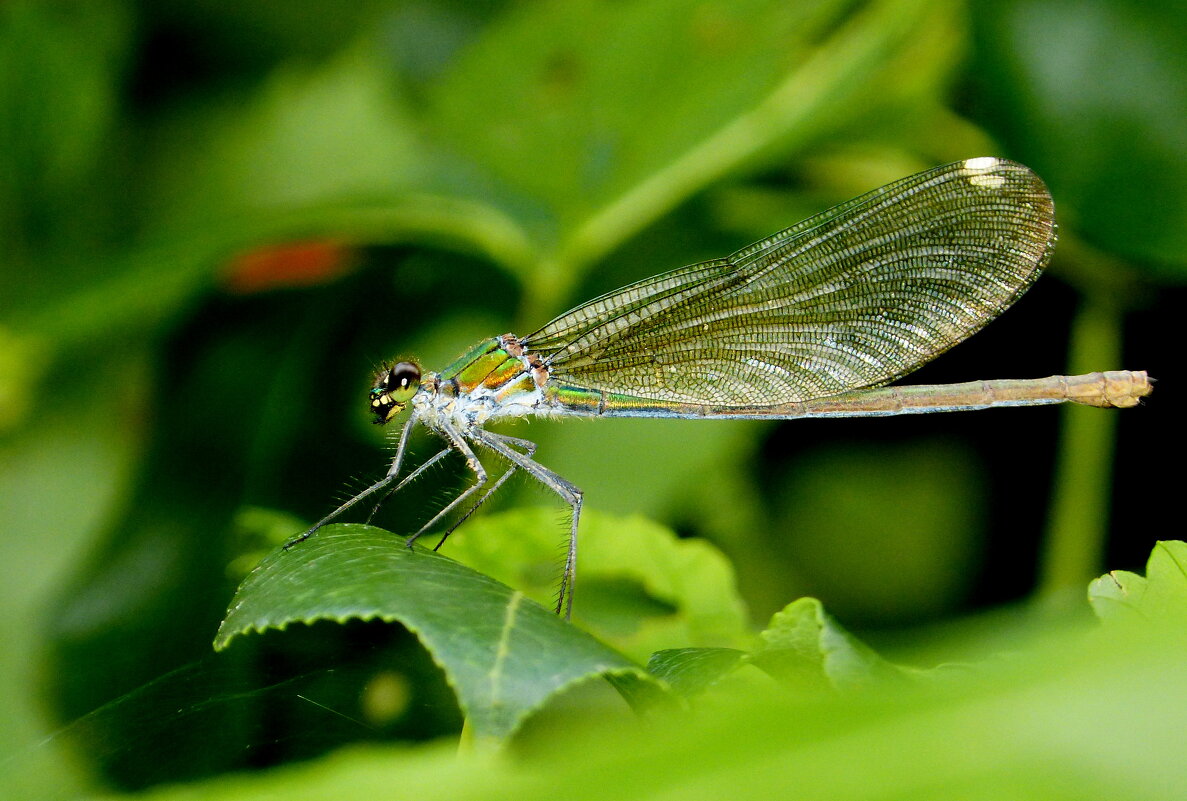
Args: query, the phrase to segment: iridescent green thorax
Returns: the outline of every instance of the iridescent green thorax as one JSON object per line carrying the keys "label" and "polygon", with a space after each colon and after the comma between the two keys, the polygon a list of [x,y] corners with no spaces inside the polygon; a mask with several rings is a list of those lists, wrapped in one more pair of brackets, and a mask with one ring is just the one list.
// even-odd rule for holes
{"label": "iridescent green thorax", "polygon": [[476,344],[439,372],[439,377],[445,381],[455,378],[475,361],[499,349],[497,339],[487,339]]}
{"label": "iridescent green thorax", "polygon": [[[438,376],[442,391],[450,395],[465,396],[482,389],[489,390],[494,401],[500,405],[523,401],[538,391],[537,372],[525,365],[525,359],[539,366],[539,359],[529,354],[521,355],[508,352],[515,346],[507,347],[507,336],[480,342],[444,369]],[[552,413],[594,416],[606,413],[633,414],[644,416],[676,416],[689,411],[688,405],[549,382],[542,387],[545,405],[536,407],[538,414],[550,407]],[[703,413],[698,405],[697,412]]]}
{"label": "iridescent green thorax", "polygon": [[440,373],[441,383],[456,382],[458,394],[466,394],[481,386],[490,389],[498,389],[525,371],[522,361],[508,353],[500,344],[498,339],[482,341]]}

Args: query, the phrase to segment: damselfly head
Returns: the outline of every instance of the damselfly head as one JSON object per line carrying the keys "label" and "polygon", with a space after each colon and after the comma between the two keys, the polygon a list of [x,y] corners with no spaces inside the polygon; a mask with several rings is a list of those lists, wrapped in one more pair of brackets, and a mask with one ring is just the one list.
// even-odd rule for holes
{"label": "damselfly head", "polygon": [[421,374],[418,365],[412,362],[400,362],[388,368],[383,369],[376,375],[375,384],[370,391],[370,410],[375,415],[374,424],[386,424],[403,410],[416,392],[420,384]]}

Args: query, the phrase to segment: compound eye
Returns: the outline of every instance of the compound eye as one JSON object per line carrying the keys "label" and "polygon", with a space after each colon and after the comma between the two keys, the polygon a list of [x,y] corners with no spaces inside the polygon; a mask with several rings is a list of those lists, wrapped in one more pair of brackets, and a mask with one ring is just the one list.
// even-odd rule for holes
{"label": "compound eye", "polygon": [[416,393],[420,383],[420,371],[418,366],[411,362],[400,362],[392,367],[380,371],[370,392],[369,406],[377,424],[386,424],[402,411]]}
{"label": "compound eye", "polygon": [[388,371],[383,380],[385,390],[394,402],[401,405],[406,404],[416,392],[419,386],[421,375],[418,365],[411,362],[399,362]]}

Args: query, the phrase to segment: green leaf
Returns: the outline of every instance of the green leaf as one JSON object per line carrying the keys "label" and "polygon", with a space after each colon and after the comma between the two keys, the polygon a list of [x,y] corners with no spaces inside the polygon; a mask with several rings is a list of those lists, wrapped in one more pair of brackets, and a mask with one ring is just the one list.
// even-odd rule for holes
{"label": "green leaf", "polygon": [[896,684],[882,693],[824,694],[775,698],[760,690],[724,706],[674,716],[644,727],[623,727],[617,720],[584,732],[563,720],[541,735],[547,745],[512,762],[465,758],[438,744],[417,748],[355,748],[287,769],[233,774],[209,782],[163,788],[142,797],[156,801],[336,798],[342,801],[397,795],[422,801],[514,798],[520,801],[555,799],[560,791],[568,799],[740,798],[747,799],[795,798],[799,801],[950,801],[956,799],[1037,801],[1138,798],[1148,801],[1178,801],[1187,782],[1187,765],[1181,757],[1187,742],[1182,722],[1187,714],[1187,643],[1121,638],[1112,649],[1098,650],[1080,634],[1048,627],[1035,639],[1017,638],[1018,658],[993,663],[990,673],[941,683]]}
{"label": "green leaf", "polygon": [[[169,122],[153,164],[152,209],[163,220],[192,215],[217,219],[266,210],[290,210],[304,207],[352,204],[364,199],[382,200],[423,186],[437,166],[416,137],[414,121],[398,94],[380,54],[372,48],[358,47],[317,66],[286,64],[276,70],[255,94],[225,108],[197,107]],[[172,128],[197,128],[187,137]]]}
{"label": "green leaf", "polygon": [[[529,246],[517,223],[494,207],[463,196],[442,182],[451,165],[424,146],[416,119],[398,92],[377,48],[359,47],[323,64],[281,67],[254,93],[219,106],[191,106],[156,130],[149,153],[136,161],[145,174],[120,179],[146,186],[136,197],[138,230],[134,245],[86,250],[85,259],[91,271],[88,282],[32,281],[9,323],[16,332],[43,335],[63,344],[89,341],[95,334],[144,329],[169,320],[188,299],[211,287],[219,270],[237,253],[277,242],[322,237],[345,243],[445,242],[454,248],[478,252],[499,263],[517,263],[531,258]],[[55,263],[44,273],[56,276],[62,265]]]}
{"label": "green leaf", "polygon": [[719,648],[684,648],[656,651],[648,661],[648,672],[667,683],[678,694],[687,698],[700,693],[745,663],[746,653],[737,649]]}
{"label": "green leaf", "polygon": [[[67,231],[79,222],[79,201],[86,202],[95,189],[89,182],[105,151],[120,93],[118,83],[132,36],[128,8],[113,2],[90,2],[68,9],[40,3],[7,3],[0,15],[0,242],[4,243],[6,264],[37,254],[41,247],[59,247],[63,232],[58,225],[44,226],[48,220],[69,220]],[[18,270],[2,276],[5,290],[10,279],[19,286]],[[47,243],[40,239],[45,227],[50,229]]]}
{"label": "green leaf", "polygon": [[678,694],[688,697],[698,694],[744,665],[754,665],[796,693],[822,689],[852,690],[924,673],[899,667],[885,660],[842,628],[816,598],[800,598],[774,615],[768,628],[759,635],[759,644],[749,652],[722,648],[689,648],[664,650],[654,654],[648,664],[649,672],[668,683]]}
{"label": "green leaf", "polygon": [[950,10],[942,3],[895,0],[863,4],[859,12],[848,2],[789,3],[773,0],[691,6],[682,0],[654,0],[624,5],[589,0],[524,4],[465,51],[433,91],[429,116],[433,141],[469,158],[491,179],[485,196],[525,221],[545,255],[534,278],[550,286],[571,287],[585,268],[653,220],[727,172],[776,148],[783,152],[827,133],[916,83],[918,74],[935,75],[951,63],[953,37],[934,34],[949,33]]}
{"label": "green leaf", "polygon": [[1048,183],[1062,209],[1061,225],[1070,220],[1081,236],[1111,252],[1171,265],[1181,281],[1187,260],[1187,162],[1181,157],[1187,141],[1183,120],[1187,117],[1187,56],[1181,44],[1187,36],[1187,19],[1177,5],[1110,0],[1087,0],[1071,8],[1062,0],[1000,0],[971,4],[977,48],[973,71],[978,80],[986,126],[999,131],[1014,155],[1038,171]]}
{"label": "green leaf", "polygon": [[824,683],[837,688],[850,688],[868,685],[881,679],[902,676],[900,669],[886,661],[842,628],[824,609],[819,600],[812,598],[800,598],[773,616],[769,626],[760,636],[762,644],[750,657],[751,662],[785,684],[796,686]]}
{"label": "green leaf", "polygon": [[[332,525],[290,551],[275,550],[247,578],[237,592],[215,640],[215,649],[224,649],[234,637],[250,632],[321,620],[376,619],[401,623],[415,633],[445,672],[478,739],[503,738],[514,732],[524,718],[561,690],[581,680],[604,675],[647,676],[640,667],[511,588],[432,551],[406,548],[404,540],[380,529],[358,525]],[[641,697],[661,694],[657,684],[634,683]]]}
{"label": "green leaf", "polygon": [[[722,554],[706,541],[678,538],[672,530],[638,516],[617,517],[586,509],[582,515],[573,619],[625,653],[641,661],[658,649],[697,646],[739,646],[751,638],[745,607],[737,592],[731,566]],[[469,566],[519,588],[541,603],[549,603],[554,598],[561,565],[558,559],[568,529],[557,509],[528,507],[477,518],[452,535],[443,549]]]}
{"label": "green leaf", "polygon": [[1180,541],[1160,541],[1154,548],[1147,564],[1147,576],[1125,571],[1113,571],[1094,580],[1089,587],[1089,599],[1097,616],[1105,623],[1129,622],[1162,623],[1178,623],[1187,618],[1187,543]]}

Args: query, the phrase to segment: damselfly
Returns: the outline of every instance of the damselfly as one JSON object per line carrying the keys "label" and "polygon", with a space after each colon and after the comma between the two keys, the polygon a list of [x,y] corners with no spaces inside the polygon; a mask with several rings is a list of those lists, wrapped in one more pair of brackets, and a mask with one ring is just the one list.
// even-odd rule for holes
{"label": "damselfly", "polygon": [[[535,443],[484,429],[488,421],[509,417],[544,416],[770,419],[906,414],[1071,402],[1103,407],[1131,407],[1152,390],[1145,372],[1118,371],[1027,380],[997,380],[933,386],[885,387],[977,331],[1013,303],[1031,285],[1049,259],[1056,238],[1052,200],[1042,181],[1025,166],[995,158],[974,158],[910,176],[835,207],[726,257],[658,275],[609,293],[565,313],[525,337],[509,333],[480,342],[441,372],[423,372],[415,362],[400,362],[378,372],[368,401],[376,423],[386,424],[411,405],[388,473],[285,546],[291,548],[362,500],[388,489],[394,493],[454,450],[462,455],[477,479],[408,539],[409,545],[459,508],[466,508],[437,545],[520,469],[559,495],[571,508],[569,539],[555,611],[571,614],[582,491],[535,460]],[[409,434],[420,423],[446,440],[443,449],[407,475],[402,474]],[[505,459],[509,467],[491,484],[476,448]]]}

